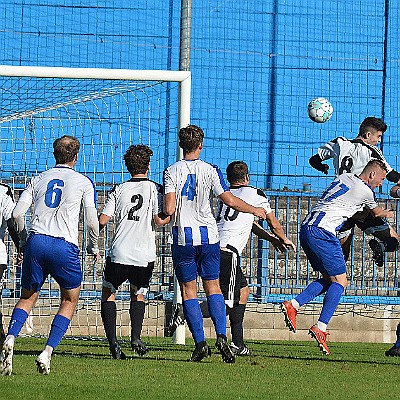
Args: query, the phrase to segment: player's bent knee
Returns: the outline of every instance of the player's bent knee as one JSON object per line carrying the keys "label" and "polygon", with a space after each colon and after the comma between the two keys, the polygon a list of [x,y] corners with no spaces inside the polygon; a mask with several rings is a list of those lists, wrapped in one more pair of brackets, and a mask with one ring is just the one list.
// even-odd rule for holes
{"label": "player's bent knee", "polygon": [[385,238],[381,241],[384,243],[386,252],[393,252],[399,249],[399,242],[396,238],[392,237],[387,237],[389,238]]}

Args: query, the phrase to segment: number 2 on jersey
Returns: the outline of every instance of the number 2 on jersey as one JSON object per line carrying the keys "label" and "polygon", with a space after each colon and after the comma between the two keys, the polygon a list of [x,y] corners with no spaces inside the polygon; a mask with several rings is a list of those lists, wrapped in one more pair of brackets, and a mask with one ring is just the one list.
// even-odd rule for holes
{"label": "number 2 on jersey", "polygon": [[143,196],[140,194],[136,194],[131,197],[131,203],[135,204],[130,208],[130,209],[128,213],[128,220],[140,221],[139,220],[139,216],[136,216],[133,214],[143,206]]}
{"label": "number 2 on jersey", "polygon": [[189,201],[193,201],[196,195],[196,174],[188,174],[186,181],[182,189],[181,193],[182,197],[187,197]]}
{"label": "number 2 on jersey", "polygon": [[48,182],[47,189],[45,195],[44,201],[47,207],[52,208],[57,208],[59,205],[61,201],[62,193],[62,189],[60,188],[64,187],[64,181],[63,181],[59,179],[53,179]]}

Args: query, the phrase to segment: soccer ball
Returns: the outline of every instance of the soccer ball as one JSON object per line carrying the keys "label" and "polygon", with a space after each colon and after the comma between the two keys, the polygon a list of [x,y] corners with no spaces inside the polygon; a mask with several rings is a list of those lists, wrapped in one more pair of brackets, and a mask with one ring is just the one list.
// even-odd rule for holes
{"label": "soccer ball", "polygon": [[308,114],[311,120],[318,123],[323,123],[329,120],[333,113],[333,107],[329,101],[324,98],[320,97],[316,98],[309,102],[308,107]]}

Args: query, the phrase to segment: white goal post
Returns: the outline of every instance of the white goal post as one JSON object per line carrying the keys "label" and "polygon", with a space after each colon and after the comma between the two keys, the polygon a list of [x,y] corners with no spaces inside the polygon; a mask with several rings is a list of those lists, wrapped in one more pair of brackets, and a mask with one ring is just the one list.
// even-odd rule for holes
{"label": "white goal post", "polygon": [[[122,154],[132,142],[143,141],[155,150],[162,146],[166,153],[175,154],[175,160],[182,157],[177,141],[177,131],[190,123],[191,75],[190,71],[138,70],[94,68],[78,68],[0,65],[0,128],[1,182],[11,185],[17,195],[30,176],[47,168],[52,162],[51,144],[56,137],[66,134],[77,136],[82,142],[82,172],[88,174],[104,192],[113,184],[124,181]],[[77,310],[88,310],[85,316],[78,318],[77,326],[71,325],[70,335],[102,335],[100,319],[89,312],[99,312],[94,293],[98,293],[101,288],[101,268],[88,264],[82,247],[82,264],[84,269],[83,300]],[[15,250],[8,240],[10,266],[5,276],[1,309],[7,320],[17,298],[19,289],[19,272],[14,260]],[[33,312],[34,334],[47,334],[49,309],[57,306],[58,298],[54,295],[56,286],[50,281],[44,291],[48,296]],[[159,293],[166,284],[166,275],[171,273],[170,265],[162,265],[156,275],[163,275],[162,282],[154,282]],[[175,334],[173,342],[181,344],[185,343],[185,326],[179,326]],[[165,327],[157,322],[155,328],[149,328],[149,335],[157,336]],[[172,124],[174,133],[173,140],[174,148],[169,151],[168,127]],[[158,165],[154,172],[158,178],[164,165],[160,154],[157,158]],[[122,335],[127,335],[129,322],[118,331]],[[174,302],[181,302],[179,291],[174,290]],[[106,250],[112,229],[106,235],[103,246]],[[173,107],[176,112],[169,113],[163,109]],[[170,123],[170,116],[176,117],[176,122]],[[85,232],[81,231],[81,239],[85,241]],[[163,243],[165,234],[157,240]],[[178,94],[171,100],[172,92]],[[168,84],[176,84],[173,89]],[[175,283],[174,289],[179,288]]]}

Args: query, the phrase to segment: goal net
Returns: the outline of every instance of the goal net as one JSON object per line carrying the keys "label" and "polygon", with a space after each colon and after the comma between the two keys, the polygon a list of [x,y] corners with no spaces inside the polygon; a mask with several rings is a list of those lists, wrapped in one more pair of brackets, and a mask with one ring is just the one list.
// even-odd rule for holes
{"label": "goal net", "polygon": [[[0,66],[0,159],[1,181],[13,189],[16,200],[29,179],[35,174],[54,166],[52,142],[61,135],[73,135],[81,141],[81,148],[76,169],[88,176],[95,182],[98,194],[98,210],[102,209],[108,192],[113,185],[130,179],[123,161],[123,154],[131,144],[143,143],[151,147],[154,153],[151,162],[150,179],[161,183],[163,169],[177,158],[177,132],[180,126],[188,125],[190,114],[190,73],[177,71],[144,71],[37,67],[20,67]],[[85,252],[86,233],[81,221],[80,229],[81,257],[84,281],[77,310],[67,334],[75,336],[104,336],[100,313],[101,286],[104,258],[95,266]],[[150,336],[163,336],[165,321],[168,316],[165,311],[165,301],[171,300],[173,287],[173,273],[165,232],[161,229],[157,234],[159,256],[156,263],[151,285],[143,334]],[[33,327],[28,325],[23,333],[46,335],[53,317],[59,306],[59,286],[49,277],[42,290],[37,304],[32,313]],[[2,311],[6,324],[20,293],[20,267],[16,265],[16,251],[11,241],[6,239],[10,265],[3,279]],[[118,334],[122,336],[129,335],[129,286],[124,284],[117,294],[118,320]],[[102,255],[107,253],[113,231],[112,221],[100,237],[100,250]]]}

